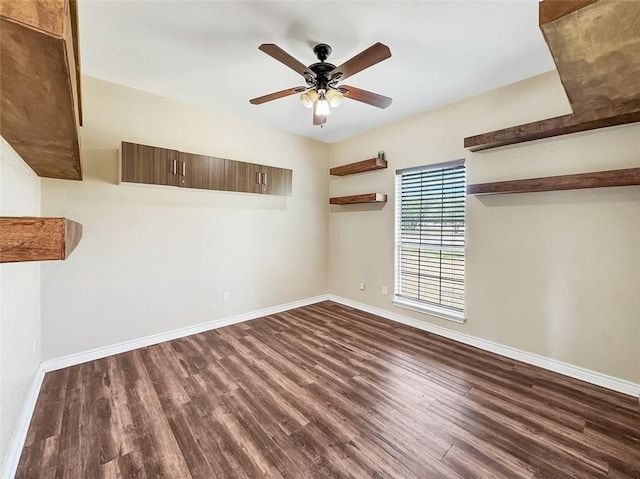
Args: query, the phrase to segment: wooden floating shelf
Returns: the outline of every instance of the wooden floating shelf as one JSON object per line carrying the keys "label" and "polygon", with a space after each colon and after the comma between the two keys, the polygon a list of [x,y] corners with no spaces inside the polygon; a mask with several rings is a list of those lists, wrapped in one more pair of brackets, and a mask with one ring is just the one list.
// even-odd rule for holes
{"label": "wooden floating shelf", "polygon": [[640,110],[619,114],[615,113],[600,118],[595,114],[576,115],[570,114],[507,128],[470,137],[464,138],[464,147],[474,152],[547,138],[596,129],[636,122],[640,122]]}
{"label": "wooden floating shelf", "polygon": [[387,161],[376,157],[353,163],[335,167],[330,169],[330,174],[336,176],[342,176],[360,173],[370,171],[387,168]]}
{"label": "wooden floating shelf", "polygon": [[78,223],[65,218],[19,217],[0,217],[0,263],[14,262],[54,260],[63,260],[67,258],[78,244],[82,236],[82,225]]}
{"label": "wooden floating shelf", "polygon": [[551,191],[621,186],[640,185],[640,168],[629,168],[631,169],[614,170],[598,172],[518,180],[469,185],[467,187],[467,194],[474,195],[486,195]]}
{"label": "wooden floating shelf", "polygon": [[2,135],[28,165],[41,177],[82,180],[80,157],[79,130],[81,120],[80,70],[78,44],[77,0],[32,0],[27,2],[19,1],[0,1],[0,107],[0,128]]}
{"label": "wooden floating shelf", "polygon": [[572,114],[542,120],[465,138],[464,146],[473,152],[509,145],[574,133],[636,122],[640,122],[640,58],[637,53],[640,46],[637,25],[640,20],[640,2],[580,0],[546,0],[539,3],[539,25],[553,58],[572,109]]}
{"label": "wooden floating shelf", "polygon": [[337,205],[359,204],[370,203],[386,203],[387,199],[387,195],[380,193],[368,193],[366,194],[354,195],[338,197],[334,197],[330,198],[330,204]]}

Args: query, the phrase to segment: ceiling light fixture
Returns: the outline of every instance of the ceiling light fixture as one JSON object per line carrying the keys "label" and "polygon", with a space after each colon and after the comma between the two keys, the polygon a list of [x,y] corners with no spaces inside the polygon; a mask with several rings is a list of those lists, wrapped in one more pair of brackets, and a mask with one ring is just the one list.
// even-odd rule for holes
{"label": "ceiling light fixture", "polygon": [[328,116],[331,112],[329,105],[329,101],[327,99],[325,95],[325,90],[320,89],[318,93],[317,103],[316,107],[316,111],[317,115],[324,116]]}
{"label": "ceiling light fixture", "polygon": [[302,93],[300,96],[301,103],[307,108],[312,108],[315,102],[317,102],[316,109],[316,113],[322,116],[326,116],[330,114],[330,107],[335,108],[340,105],[344,97],[342,93],[336,89],[330,88],[326,90],[321,89],[319,90],[312,88]]}
{"label": "ceiling light fixture", "polygon": [[276,45],[272,44],[261,44],[259,49],[302,75],[306,82],[306,86],[299,86],[251,99],[249,103],[257,105],[294,94],[300,94],[300,100],[306,108],[313,108],[313,124],[322,127],[326,122],[332,108],[339,106],[345,97],[381,108],[386,108],[391,104],[392,99],[378,94],[346,85],[337,86],[339,82],[390,57],[391,53],[388,47],[378,42],[360,53],[338,67],[326,61],[332,50],[328,44],[316,44],[313,50],[317,57],[319,62],[306,66]]}
{"label": "ceiling light fixture", "polygon": [[318,92],[314,89],[310,89],[300,95],[300,99],[303,105],[307,108],[311,108],[318,97]]}

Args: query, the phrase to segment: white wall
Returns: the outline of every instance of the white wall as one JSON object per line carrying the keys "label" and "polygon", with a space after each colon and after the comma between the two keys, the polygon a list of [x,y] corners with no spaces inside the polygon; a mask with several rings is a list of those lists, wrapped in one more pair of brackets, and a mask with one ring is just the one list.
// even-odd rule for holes
{"label": "white wall", "polygon": [[[5,463],[10,442],[16,430],[23,407],[40,362],[40,262],[30,262],[28,263],[8,263],[0,264],[0,466]],[[0,216],[40,216],[40,179],[23,161],[4,139],[0,136]],[[34,338],[36,342],[35,352],[32,348]]]}
{"label": "white wall", "polygon": [[[84,224],[83,238],[67,261],[43,265],[42,278],[43,357],[49,359],[326,293],[328,259],[328,146],[250,123],[245,120],[197,108],[88,77],[83,77],[84,125],[81,130],[84,182],[43,179],[42,192],[43,215],[64,216]],[[121,140],[293,169],[293,195],[288,197],[117,184],[117,150]],[[231,301],[223,302],[223,291],[230,291]]]}
{"label": "white wall", "polygon": [[[382,284],[393,291],[394,243],[394,170],[466,157],[469,184],[635,167],[640,167],[640,125],[632,124],[473,153],[463,148],[464,137],[571,112],[555,71],[331,145],[331,167],[374,156],[378,150],[385,150],[390,168],[348,177],[331,177],[329,194],[336,196],[376,191],[390,195],[386,206],[335,206],[330,209],[330,243],[329,291],[334,294],[488,340],[621,378],[640,384],[640,186],[482,197],[468,196],[467,204],[466,324],[459,324],[392,306],[392,295],[381,296]],[[365,292],[358,291],[359,279],[368,282]]]}

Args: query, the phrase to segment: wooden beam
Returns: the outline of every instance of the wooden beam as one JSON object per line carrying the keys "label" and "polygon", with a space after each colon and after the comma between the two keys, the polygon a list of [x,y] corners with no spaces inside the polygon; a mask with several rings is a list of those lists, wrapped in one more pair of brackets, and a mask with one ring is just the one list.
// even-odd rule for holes
{"label": "wooden beam", "polygon": [[546,0],[539,4],[539,18],[540,28],[549,47],[561,80],[574,113],[579,114],[599,109],[612,108],[625,105],[635,105],[635,109],[640,109],[640,1],[607,0],[589,1],[572,1]]}
{"label": "wooden beam", "polygon": [[562,190],[580,189],[623,186],[640,185],[640,168],[631,168],[629,169],[613,170],[590,173],[557,176],[538,178],[468,185],[466,194],[475,195],[485,195],[538,192]]}
{"label": "wooden beam", "polygon": [[82,225],[73,221],[63,218],[21,217],[0,217],[0,263],[11,262],[55,260],[63,260],[67,258],[78,244],[82,236]]}
{"label": "wooden beam", "polygon": [[539,25],[541,26],[569,14],[586,6],[596,2],[598,0],[545,0],[539,3]]}
{"label": "wooden beam", "polygon": [[386,203],[387,199],[387,195],[379,193],[368,193],[366,194],[354,195],[338,197],[334,197],[330,198],[330,204],[337,205],[359,204],[368,203]]}
{"label": "wooden beam", "polygon": [[77,45],[77,20],[76,3],[68,0],[32,0],[28,2],[18,1],[0,1],[0,133],[11,145],[22,158],[40,177],[81,180],[80,148],[79,143],[80,102]]}
{"label": "wooden beam", "polygon": [[336,167],[330,169],[330,174],[336,176],[342,176],[381,169],[387,168],[387,161],[376,157],[368,159]]}
{"label": "wooden beam", "polygon": [[570,114],[529,123],[490,132],[470,137],[464,138],[464,147],[474,152],[509,145],[585,131],[636,122],[640,122],[640,110],[623,113],[613,112],[607,109],[608,114],[602,110],[582,115]]}

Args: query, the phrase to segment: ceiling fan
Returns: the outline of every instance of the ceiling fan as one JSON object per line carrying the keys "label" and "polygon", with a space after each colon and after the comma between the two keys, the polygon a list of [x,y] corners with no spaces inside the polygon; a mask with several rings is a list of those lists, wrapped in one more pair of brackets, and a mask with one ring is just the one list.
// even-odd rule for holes
{"label": "ceiling fan", "polygon": [[256,105],[284,97],[299,93],[301,101],[306,108],[313,108],[313,124],[322,126],[330,113],[330,107],[337,107],[345,97],[375,106],[379,108],[386,108],[391,104],[392,99],[372,92],[345,85],[338,85],[338,82],[347,78],[390,57],[391,53],[387,46],[378,42],[355,56],[338,67],[325,61],[332,52],[331,46],[321,43],[312,49],[320,62],[306,66],[275,44],[261,44],[259,49],[303,76],[306,82],[307,86],[294,87],[252,99],[250,103]]}

